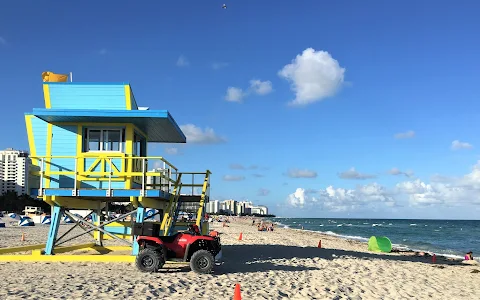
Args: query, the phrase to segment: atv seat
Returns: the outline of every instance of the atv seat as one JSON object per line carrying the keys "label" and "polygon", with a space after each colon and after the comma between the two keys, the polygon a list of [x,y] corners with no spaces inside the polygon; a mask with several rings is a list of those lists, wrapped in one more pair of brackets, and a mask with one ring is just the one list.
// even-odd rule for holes
{"label": "atv seat", "polygon": [[174,235],[168,236],[162,236],[158,237],[161,238],[159,239],[166,243],[172,243],[175,239],[179,233],[175,233]]}

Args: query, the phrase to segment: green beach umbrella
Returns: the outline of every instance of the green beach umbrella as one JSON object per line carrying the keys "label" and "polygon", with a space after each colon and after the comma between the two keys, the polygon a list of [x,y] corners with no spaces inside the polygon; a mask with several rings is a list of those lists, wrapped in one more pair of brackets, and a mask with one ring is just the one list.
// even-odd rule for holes
{"label": "green beach umbrella", "polygon": [[392,249],[392,245],[390,239],[384,236],[371,236],[368,242],[368,249],[369,251],[378,252],[390,253]]}

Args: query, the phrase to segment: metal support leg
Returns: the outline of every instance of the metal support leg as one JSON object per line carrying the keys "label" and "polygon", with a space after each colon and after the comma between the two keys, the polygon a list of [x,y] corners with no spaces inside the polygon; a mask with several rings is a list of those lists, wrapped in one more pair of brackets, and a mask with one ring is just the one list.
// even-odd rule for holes
{"label": "metal support leg", "polygon": [[[139,205],[137,209],[136,220],[137,223],[143,223],[144,221],[145,208],[143,206]],[[137,255],[139,251],[139,245],[136,240],[137,236],[134,236],[134,238],[132,250],[132,255]],[[133,233],[133,227],[132,229],[132,235]]]}
{"label": "metal support leg", "polygon": [[[102,216],[102,211],[101,209],[97,209],[96,218],[95,226],[99,226],[102,224],[103,214]],[[98,232],[97,239],[97,245],[102,246],[103,246],[103,233],[100,231],[96,231]]]}
{"label": "metal support leg", "polygon": [[[63,238],[71,232],[76,228],[77,228],[77,226],[84,230],[87,230],[84,227],[80,226],[82,224],[77,221],[72,219],[73,222],[75,222],[75,225],[72,227],[66,232],[56,240],[57,245],[62,239]],[[88,217],[94,213],[93,211],[84,217],[83,216],[83,220],[87,221]],[[92,233],[88,233],[92,236],[93,238],[93,234]]]}
{"label": "metal support leg", "polygon": [[47,255],[51,255],[53,254],[53,250],[55,246],[55,243],[58,232],[58,230],[62,216],[61,206],[56,205],[52,207],[51,224],[50,225],[48,237],[45,250],[45,254]]}
{"label": "metal support leg", "polygon": [[71,214],[67,211],[66,210],[66,215],[70,217],[68,218],[74,219],[79,222],[91,228],[82,233],[76,235],[68,239],[56,244],[60,245],[77,238],[82,235],[90,233],[92,231],[97,230],[102,232],[112,237],[113,238],[125,243],[131,246],[131,243],[125,240],[118,237],[114,234],[110,233],[102,228],[111,223],[125,218],[125,217],[135,213],[135,211],[130,212],[126,214],[120,216],[109,221],[105,222],[99,226],[92,225],[92,224],[78,217]]}

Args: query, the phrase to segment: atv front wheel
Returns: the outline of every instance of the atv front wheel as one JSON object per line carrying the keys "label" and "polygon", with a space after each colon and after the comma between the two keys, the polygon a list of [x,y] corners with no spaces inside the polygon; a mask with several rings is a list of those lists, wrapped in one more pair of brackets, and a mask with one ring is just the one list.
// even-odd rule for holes
{"label": "atv front wheel", "polygon": [[206,274],[211,273],[212,270],[214,265],[214,258],[213,256],[209,251],[205,250],[197,250],[191,257],[190,262],[190,266],[193,271],[200,274]]}
{"label": "atv front wheel", "polygon": [[137,255],[136,260],[136,265],[139,270],[143,272],[156,272],[164,266],[165,260],[163,256],[163,252],[161,248],[146,248],[141,250],[139,254]]}

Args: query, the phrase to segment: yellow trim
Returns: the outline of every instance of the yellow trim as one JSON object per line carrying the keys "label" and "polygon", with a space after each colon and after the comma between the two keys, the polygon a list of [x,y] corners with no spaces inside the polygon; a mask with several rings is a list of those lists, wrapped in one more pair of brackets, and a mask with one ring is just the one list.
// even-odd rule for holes
{"label": "yellow trim", "polygon": [[19,262],[102,262],[109,263],[126,262],[130,263],[135,262],[136,257],[131,255],[0,255],[0,262],[12,262],[16,261]]}
{"label": "yellow trim", "polygon": [[[81,157],[74,157],[75,161],[77,165],[77,175],[76,179],[77,183],[76,183],[77,188],[81,189],[81,181],[78,175],[80,171],[84,171],[85,158]],[[77,125],[77,144],[76,148],[77,150],[77,154],[82,153],[83,147],[83,129],[82,125]]]}
{"label": "yellow trim", "polygon": [[131,93],[131,89],[130,85],[125,85],[125,90],[126,106],[126,110],[132,110],[132,106]]}
{"label": "yellow trim", "polygon": [[53,252],[56,254],[74,251],[75,250],[85,249],[94,247],[97,244],[95,243],[87,243],[85,244],[81,244],[69,246],[60,247],[54,248]]}
{"label": "yellow trim", "polygon": [[52,108],[51,107],[51,102],[49,89],[49,85],[47,84],[43,84],[44,97],[45,103],[45,107],[48,109]]}
{"label": "yellow trim", "polygon": [[[76,177],[77,183],[77,187],[81,188],[80,183],[84,181],[97,182],[102,182],[110,180],[113,182],[124,182],[126,186],[132,182],[133,178],[144,176],[160,177],[176,184],[176,180],[167,176],[160,172],[147,172],[143,173],[142,170],[128,171],[128,167],[133,168],[133,160],[162,160],[174,170],[177,171],[176,167],[172,165],[162,157],[145,157],[127,156],[127,154],[116,152],[87,152],[77,156],[37,156],[31,158],[39,161],[43,158],[45,162],[44,176],[47,182],[51,176],[58,175],[62,175],[75,176],[74,170],[66,171],[51,171],[49,162],[53,160],[57,163],[61,163],[60,159],[78,160]],[[109,178],[110,173],[105,171],[94,171],[94,169],[100,162],[106,166],[112,158],[112,178]],[[94,159],[93,163],[85,166],[85,158]],[[29,173],[32,175],[40,176],[42,172],[33,170]],[[192,186],[204,186],[199,183]],[[186,184],[185,187],[191,187],[191,184]],[[119,162],[113,160],[121,160]],[[86,171],[84,167],[88,167]],[[45,188],[50,187],[45,185]]]}
{"label": "yellow trim", "polygon": [[143,197],[138,197],[138,202],[144,207],[152,208],[156,209],[160,209],[164,210],[165,209],[167,205],[167,201],[162,199],[153,198]]}
{"label": "yellow trim", "polygon": [[[100,157],[96,158],[95,160],[85,172],[86,174],[91,173],[100,162],[103,159]],[[103,172],[104,172],[104,170],[100,171]],[[83,169],[82,172],[84,172]]]}
{"label": "yellow trim", "polygon": [[209,185],[209,178],[210,172],[208,169],[206,172],[202,190],[201,199],[200,198],[198,213],[197,211],[196,225],[199,226],[203,219],[204,214],[203,210],[203,206],[205,205],[206,196]]}
{"label": "yellow trim", "polygon": [[32,245],[15,247],[1,248],[0,250],[0,254],[4,254],[11,253],[27,251],[45,248],[46,244],[34,244],[36,245]]}
{"label": "yellow trim", "polygon": [[[32,121],[33,115],[25,115],[25,119],[27,132],[28,140],[30,151],[30,156],[32,157],[36,157],[36,148],[34,136]],[[39,163],[38,159],[32,159],[32,164],[36,165],[34,166],[39,166]]]}
{"label": "yellow trim", "polygon": [[[47,129],[46,150],[46,154],[47,158],[45,164],[45,174],[49,174],[51,170],[52,142],[52,134],[53,136],[52,130],[53,126],[50,122],[47,125]],[[46,175],[48,176],[45,176],[45,188],[49,188],[51,180],[50,176]]]}
{"label": "yellow trim", "polygon": [[131,251],[132,249],[132,247],[130,246],[95,246],[91,248],[99,252],[104,251],[110,250],[111,251]]}
{"label": "yellow trim", "polygon": [[73,208],[80,209],[100,209],[105,207],[105,203],[103,202],[81,199],[73,197],[54,196],[52,200],[56,205],[63,207]]}
{"label": "yellow trim", "polygon": [[[135,128],[135,126],[131,124],[126,124],[125,137],[125,153],[127,158],[126,163],[127,163],[126,168],[127,173],[128,173],[132,172],[133,168],[133,161],[132,159],[128,159],[128,157],[132,157],[133,153],[134,126]],[[125,183],[125,189],[131,189],[132,187],[132,182],[133,178],[131,177],[127,177]]]}

